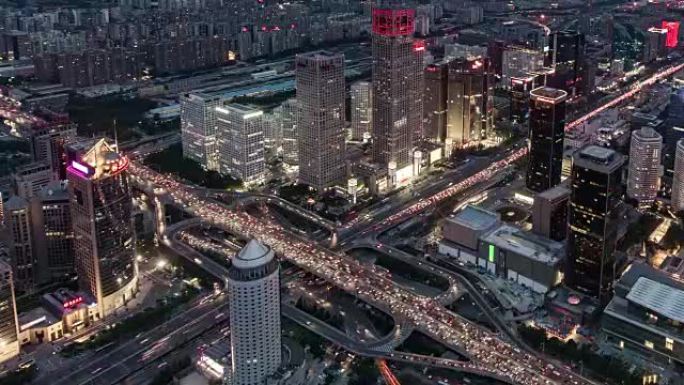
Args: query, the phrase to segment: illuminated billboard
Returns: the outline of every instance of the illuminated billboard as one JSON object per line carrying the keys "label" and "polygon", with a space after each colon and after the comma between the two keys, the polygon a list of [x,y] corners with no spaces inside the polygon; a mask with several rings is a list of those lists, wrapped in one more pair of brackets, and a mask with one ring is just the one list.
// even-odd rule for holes
{"label": "illuminated billboard", "polygon": [[676,21],[670,21],[662,20],[662,28],[667,30],[666,41],[666,47],[671,48],[677,47],[678,43],[678,38],[680,22]]}

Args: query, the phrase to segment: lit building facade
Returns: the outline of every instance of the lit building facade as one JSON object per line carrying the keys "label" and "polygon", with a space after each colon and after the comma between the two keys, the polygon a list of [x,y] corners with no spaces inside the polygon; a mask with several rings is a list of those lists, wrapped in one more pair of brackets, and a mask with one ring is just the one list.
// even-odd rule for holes
{"label": "lit building facade", "polygon": [[129,189],[127,170],[129,160],[103,139],[94,142],[88,141],[73,143],[67,147],[69,163],[67,170],[70,205],[74,235],[74,261],[80,289],[95,298],[99,311],[99,317],[104,317],[125,304],[136,294],[138,285],[138,273],[134,249],[135,242],[132,221],[132,201]]}
{"label": "lit building facade", "polygon": [[532,75],[516,77],[511,77],[510,94],[510,120],[519,124],[527,121],[529,115],[530,93],[535,88],[536,82],[536,77]]}
{"label": "lit building facade", "polygon": [[263,111],[239,104],[230,104],[216,109],[216,115],[218,126],[217,132],[219,159],[219,171],[223,174],[242,180],[245,184],[263,184],[265,176],[265,148],[263,122]]}
{"label": "lit building facade", "polygon": [[662,154],[663,140],[661,135],[656,132],[653,128],[647,127],[642,127],[641,129],[632,131],[629,160],[627,186],[626,189],[627,196],[637,201],[640,206],[646,205],[647,206],[654,202],[660,187],[660,178],[662,174],[661,158]]}
{"label": "lit building facade", "polygon": [[281,353],[280,300],[279,266],[273,250],[253,238],[234,258],[230,269],[228,282],[229,306],[231,333],[231,353],[232,363],[229,378],[231,385],[253,385],[264,384],[269,376],[275,374],[281,364],[282,357]]}
{"label": "lit building facade", "polygon": [[571,178],[572,182],[569,216],[568,251],[568,265],[566,271],[566,283],[573,289],[598,299],[603,303],[610,299],[615,273],[615,247],[617,240],[618,223],[622,210],[621,200],[622,190],[621,177],[624,160],[623,156],[610,149],[589,145],[580,150],[574,155]]}
{"label": "lit building facade", "polygon": [[350,88],[351,98],[351,138],[354,140],[363,140],[365,135],[370,135],[372,127],[372,83],[364,81],[358,81],[360,82],[353,83]]}
{"label": "lit building facade", "polygon": [[284,163],[290,166],[298,166],[298,142],[297,128],[298,112],[297,101],[295,98],[291,98],[282,103],[281,107],[282,109],[280,113],[282,136],[282,155]]}
{"label": "lit building facade", "polygon": [[544,67],[544,54],[540,51],[517,46],[508,46],[503,49],[502,55],[501,83],[506,88],[510,87],[512,78],[526,76],[531,73],[539,71]]}
{"label": "lit building facade", "polygon": [[680,139],[677,143],[675,154],[671,200],[672,210],[676,212],[684,210],[684,139]]}
{"label": "lit building facade", "polygon": [[53,180],[62,180],[66,179],[66,168],[65,145],[76,138],[76,124],[68,122],[68,118],[67,121],[59,122],[53,122],[49,124],[41,125],[34,125],[31,129],[29,136],[33,160],[37,162],[42,162],[48,164],[53,174]]}
{"label": "lit building facade", "polygon": [[415,11],[411,9],[398,9],[376,8],[372,11],[372,52],[373,113],[372,117],[373,131],[373,161],[384,167],[400,170],[412,164],[413,147],[417,132],[421,132],[422,118],[422,108],[416,108],[422,101],[422,81],[424,44],[413,40]]}
{"label": "lit building facade", "polygon": [[217,129],[216,112],[216,107],[220,106],[223,100],[218,96],[213,96],[202,94],[185,94],[180,96],[181,116],[181,136],[183,152],[184,157],[195,161],[204,167],[205,169],[218,171],[217,146],[216,133]]}
{"label": "lit building facade", "polygon": [[317,51],[296,56],[296,83],[299,114],[297,127],[299,166],[299,181],[313,187],[319,191],[336,185],[343,185],[346,180],[345,149],[345,101],[344,56],[324,51]]}
{"label": "lit building facade", "polygon": [[34,288],[35,282],[35,257],[33,247],[33,241],[31,227],[31,222],[30,205],[28,201],[18,196],[13,196],[4,204],[6,230],[5,235],[8,242],[10,261],[13,272],[14,287],[21,291],[30,291]]}
{"label": "lit building facade", "polygon": [[424,137],[429,140],[444,142],[447,135],[447,112],[448,80],[449,76],[448,67],[448,62],[443,61],[428,65],[425,69],[424,78],[423,107],[424,109]]}
{"label": "lit building facade", "polygon": [[549,78],[547,84],[552,87],[564,90],[571,98],[576,96],[582,94],[585,88],[583,76],[585,72],[585,52],[586,46],[584,34],[573,31],[558,31],[553,33],[549,37],[549,50],[547,54],[547,66],[553,68],[554,72]]}
{"label": "lit building facade", "polygon": [[31,203],[31,221],[34,246],[38,267],[36,272],[37,280],[41,283],[46,283],[55,280],[62,279],[74,273],[74,251],[73,244],[74,238],[71,220],[70,199],[66,181],[55,181],[46,187]]}
{"label": "lit building facade", "polygon": [[490,128],[492,116],[491,85],[489,63],[487,59],[459,59],[450,61],[448,71],[447,124],[446,138],[450,138],[454,147],[463,147],[479,141],[485,138]]}
{"label": "lit building facade", "polygon": [[526,186],[533,191],[540,192],[556,186],[560,183],[562,167],[564,133],[565,121],[565,104],[567,95],[565,91],[548,87],[540,87],[530,91],[529,141],[529,153],[528,168],[526,176]]}
{"label": "lit building facade", "polygon": [[4,262],[0,261],[0,341],[2,341],[2,346],[0,346],[0,363],[4,362],[16,357],[19,353],[18,324],[12,270],[11,266]]}

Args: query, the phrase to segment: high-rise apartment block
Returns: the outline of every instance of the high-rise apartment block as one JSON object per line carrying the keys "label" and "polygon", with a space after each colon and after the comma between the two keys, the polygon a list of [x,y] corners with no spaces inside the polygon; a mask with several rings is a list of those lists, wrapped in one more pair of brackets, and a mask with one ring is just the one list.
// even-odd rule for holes
{"label": "high-rise apartment block", "polygon": [[662,136],[650,127],[644,127],[632,132],[629,159],[628,175],[626,192],[628,197],[637,201],[640,206],[645,205],[649,205],[654,202],[660,187],[660,178],[662,174],[661,158],[662,154],[663,141]]}
{"label": "high-rise apartment block", "polygon": [[231,332],[231,353],[232,363],[229,375],[231,385],[253,385],[266,383],[266,379],[277,371],[281,363],[280,290],[278,262],[272,249],[253,238],[233,259],[227,284],[230,304],[229,309]]}
{"label": "high-rise apartment block", "polygon": [[530,91],[529,143],[529,156],[526,180],[527,187],[533,191],[540,192],[556,186],[560,183],[562,167],[565,118],[565,102],[568,94],[564,91],[548,87],[541,87]]}
{"label": "high-rise apartment block", "polygon": [[676,212],[684,210],[684,139],[682,139],[677,142],[675,156],[672,187],[671,200],[672,210]]}
{"label": "high-rise apartment block", "polygon": [[297,100],[299,111],[297,127],[299,167],[299,181],[320,190],[344,183],[346,179],[345,150],[345,116],[344,55],[323,51],[317,51],[296,56],[296,76]]}
{"label": "high-rise apartment block", "polygon": [[423,64],[422,55],[425,49],[424,43],[413,41],[415,11],[411,9],[374,8],[372,12],[373,98],[373,161],[381,166],[400,170],[411,165],[415,135],[420,129],[422,121],[422,110],[416,111],[417,103],[421,101]]}
{"label": "high-rise apartment block", "polygon": [[614,252],[617,240],[618,222],[621,218],[622,208],[621,202],[622,188],[621,178],[622,176],[623,156],[610,149],[589,144],[574,154],[571,179],[572,181],[569,216],[569,225],[566,282],[571,288],[605,302],[610,299],[616,272]]}
{"label": "high-rise apartment block", "polygon": [[260,184],[264,182],[265,174],[265,151],[263,117],[263,111],[239,104],[232,104],[216,108],[216,117],[218,125],[217,137],[219,157],[219,172],[241,180],[246,184]]}
{"label": "high-rise apartment block", "polygon": [[0,363],[7,361],[19,355],[20,349],[18,334],[18,322],[12,270],[11,266],[4,262],[0,261],[0,340],[3,344],[0,344]]}
{"label": "high-rise apartment block", "polygon": [[185,94],[180,96],[181,116],[181,135],[183,151],[183,156],[199,163],[203,167],[208,170],[218,170],[217,144],[216,135],[217,130],[216,111],[216,107],[220,106],[222,102],[221,97],[197,93]]}
{"label": "high-rise apartment block", "polygon": [[67,170],[70,205],[74,235],[75,266],[79,281],[79,288],[92,296],[97,302],[100,318],[110,314],[117,308],[124,305],[136,294],[138,285],[138,272],[134,251],[135,240],[132,222],[132,201],[129,189],[127,170],[130,161],[114,147],[108,144],[104,139],[94,141],[83,141],[70,144],[67,148],[69,163]]}
{"label": "high-rise apartment block", "polygon": [[369,82],[363,81],[359,81],[352,84],[350,89],[351,97],[351,138],[354,140],[363,140],[365,135],[369,135],[372,129],[372,84]]}

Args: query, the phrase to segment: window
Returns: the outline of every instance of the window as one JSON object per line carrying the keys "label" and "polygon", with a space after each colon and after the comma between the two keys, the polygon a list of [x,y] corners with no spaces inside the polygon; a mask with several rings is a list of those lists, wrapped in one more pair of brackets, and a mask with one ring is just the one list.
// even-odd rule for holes
{"label": "window", "polygon": [[624,349],[624,341],[622,340],[620,340],[618,345],[620,349]]}
{"label": "window", "polygon": [[669,338],[666,338],[665,341],[665,348],[668,350],[672,351],[674,347],[674,343],[673,339]]}
{"label": "window", "polygon": [[654,349],[654,343],[650,341],[646,340],[644,343],[645,347],[649,349]]}

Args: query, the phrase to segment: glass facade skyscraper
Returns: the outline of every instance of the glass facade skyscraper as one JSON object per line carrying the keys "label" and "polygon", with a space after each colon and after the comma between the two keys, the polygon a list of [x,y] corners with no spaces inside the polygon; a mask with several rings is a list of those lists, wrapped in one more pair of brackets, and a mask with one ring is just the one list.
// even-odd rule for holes
{"label": "glass facade skyscraper", "polygon": [[531,190],[539,192],[552,188],[560,183],[562,164],[565,118],[565,102],[567,95],[565,91],[548,87],[539,87],[530,92],[529,143],[529,160],[526,181],[527,187]]}

